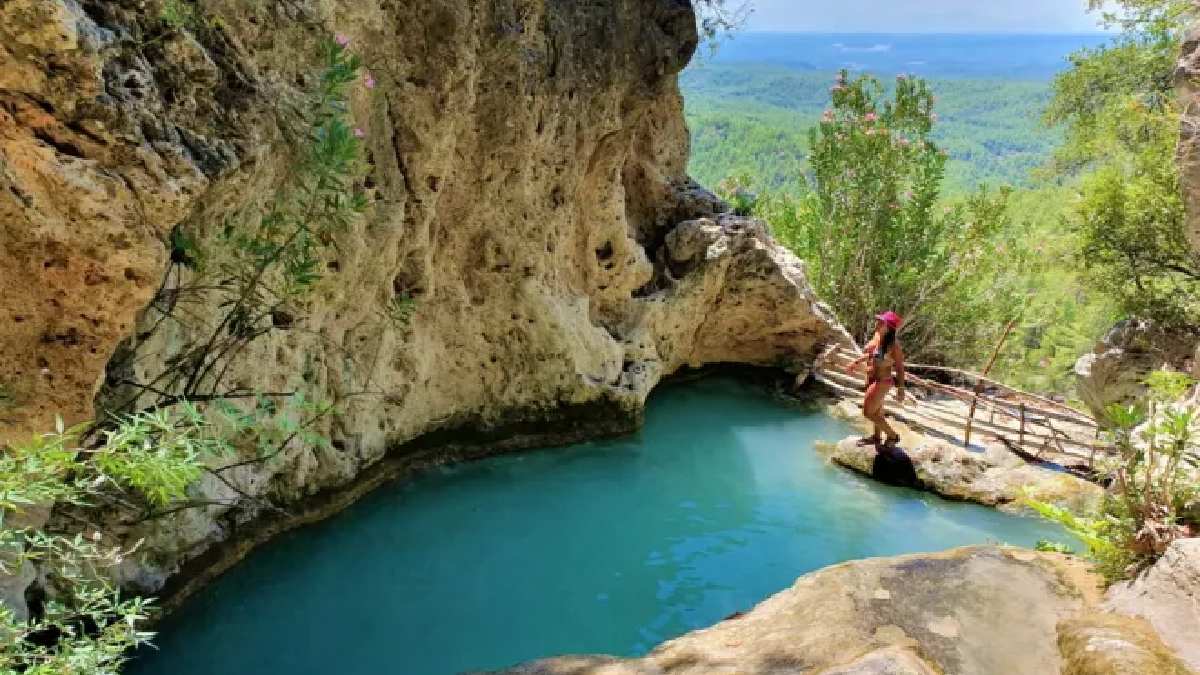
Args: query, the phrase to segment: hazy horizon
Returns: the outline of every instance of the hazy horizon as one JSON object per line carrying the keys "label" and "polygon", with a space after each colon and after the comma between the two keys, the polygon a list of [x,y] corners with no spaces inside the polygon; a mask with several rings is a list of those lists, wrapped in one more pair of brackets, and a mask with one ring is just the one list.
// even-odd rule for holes
{"label": "hazy horizon", "polygon": [[904,73],[928,77],[981,78],[993,77],[1047,81],[1068,65],[1068,57],[1081,49],[1097,47],[1111,40],[1111,35],[1100,33],[908,33],[801,31],[752,31],[735,35],[719,44],[715,54],[701,56],[698,67],[707,62],[719,64],[750,63],[780,66],[803,71],[831,72],[842,69],[888,76]]}
{"label": "hazy horizon", "polygon": [[776,30],[747,28],[732,33],[729,37],[735,39],[740,35],[810,35],[814,36],[825,35],[853,35],[872,36],[876,35],[899,36],[962,36],[1051,37],[1112,37],[1114,33],[1100,30],[1086,31],[1025,31],[967,30],[927,32],[863,30]]}
{"label": "hazy horizon", "polygon": [[1032,34],[1082,34],[1105,33],[1099,22],[1099,15],[1086,10],[1087,0],[1006,0],[988,4],[977,0],[841,0],[836,4],[812,3],[801,0],[746,0],[753,10],[745,26],[746,31],[775,33],[894,34]]}

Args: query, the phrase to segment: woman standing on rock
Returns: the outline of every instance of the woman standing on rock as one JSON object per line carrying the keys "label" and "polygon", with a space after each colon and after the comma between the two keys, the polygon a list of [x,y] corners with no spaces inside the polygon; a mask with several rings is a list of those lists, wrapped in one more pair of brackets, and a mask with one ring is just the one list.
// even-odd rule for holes
{"label": "woman standing on rock", "polygon": [[887,395],[894,385],[897,389],[897,401],[903,403],[905,395],[905,371],[902,350],[897,340],[896,334],[902,323],[901,317],[893,311],[887,311],[877,316],[874,336],[866,346],[863,354],[850,365],[850,372],[854,373],[862,362],[870,361],[867,374],[867,388],[863,404],[863,414],[874,425],[874,435],[859,441],[860,445],[879,444],[883,433],[887,435],[886,444],[890,446],[899,441],[899,435],[884,417],[884,403]]}

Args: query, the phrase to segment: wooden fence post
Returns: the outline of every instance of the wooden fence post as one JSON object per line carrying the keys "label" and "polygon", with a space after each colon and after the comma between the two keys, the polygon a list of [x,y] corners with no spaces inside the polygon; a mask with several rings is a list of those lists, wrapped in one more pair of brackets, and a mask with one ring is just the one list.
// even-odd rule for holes
{"label": "wooden fence post", "polygon": [[973,422],[980,394],[984,384],[983,378],[987,377],[995,363],[1007,338],[1014,328],[1020,316],[1009,321],[994,350],[982,374],[975,386],[965,430],[964,447],[969,448]]}
{"label": "wooden fence post", "polygon": [[1025,411],[1025,403],[1022,401],[1019,408],[1020,419],[1019,426],[1019,438],[1018,447],[1024,447],[1025,427],[1025,422],[1026,418]]}

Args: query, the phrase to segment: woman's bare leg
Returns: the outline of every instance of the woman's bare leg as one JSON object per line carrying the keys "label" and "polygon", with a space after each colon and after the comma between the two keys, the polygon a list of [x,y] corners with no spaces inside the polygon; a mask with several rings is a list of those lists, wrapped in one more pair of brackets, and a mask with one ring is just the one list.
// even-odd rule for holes
{"label": "woman's bare leg", "polygon": [[891,387],[890,383],[881,381],[873,383],[868,389],[867,395],[864,401],[864,415],[873,423],[875,430],[874,440],[878,441],[882,433],[886,433],[888,442],[894,442],[899,440],[899,435],[886,419],[884,412],[884,404]]}
{"label": "woman's bare leg", "polygon": [[880,421],[882,406],[882,395],[886,395],[887,385],[877,381],[869,384],[863,402],[862,411],[865,418],[872,422],[874,434],[868,439],[863,439],[863,442],[872,442],[877,445],[881,440],[882,428]]}

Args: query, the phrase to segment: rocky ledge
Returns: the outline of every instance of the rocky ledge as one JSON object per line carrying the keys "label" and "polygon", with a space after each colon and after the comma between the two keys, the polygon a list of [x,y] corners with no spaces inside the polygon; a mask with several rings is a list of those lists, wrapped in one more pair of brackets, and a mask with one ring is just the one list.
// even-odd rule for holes
{"label": "rocky ledge", "polygon": [[1081,513],[1096,512],[1103,495],[1102,487],[1068,473],[1029,463],[1000,446],[990,446],[982,452],[974,452],[948,443],[926,440],[913,445],[910,449],[858,445],[853,437],[827,448],[831,462],[889,484],[923,489],[951,499],[974,502],[1014,512],[1025,511],[1019,500],[1026,497]]}
{"label": "rocky ledge", "polygon": [[1108,592],[1105,604],[1107,610],[1123,615],[1145,618],[1163,638],[1193,670],[1200,672],[1200,538],[1175,541],[1161,559],[1151,568],[1136,579],[1114,585]]}
{"label": "rocky ledge", "polygon": [[663,644],[644,658],[627,660],[598,656],[564,657],[535,662],[501,672],[505,675],[740,675],[764,674],[877,675],[996,675],[1002,673],[1028,675],[1185,674],[1190,671],[1170,652],[1147,621],[1104,612],[1098,581],[1080,561],[1065,556],[999,547],[969,547],[946,552],[849,562],[812,573],[745,614]]}

